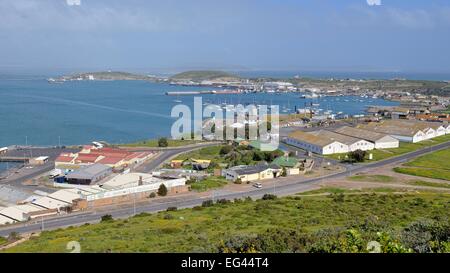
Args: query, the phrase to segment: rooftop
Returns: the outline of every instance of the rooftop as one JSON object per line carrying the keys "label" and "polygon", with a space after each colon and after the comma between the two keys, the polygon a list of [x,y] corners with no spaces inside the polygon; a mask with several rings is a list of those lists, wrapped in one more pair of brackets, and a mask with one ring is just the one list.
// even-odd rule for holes
{"label": "rooftop", "polygon": [[301,141],[316,145],[322,147],[326,146],[336,141],[325,137],[324,137],[301,131],[296,131],[290,134],[289,133],[289,138],[295,139]]}
{"label": "rooftop", "polygon": [[90,165],[75,171],[67,175],[67,178],[84,179],[91,179],[100,174],[111,169],[110,167],[102,164],[96,164]]}
{"label": "rooftop", "polygon": [[384,134],[357,128],[347,126],[343,126],[334,130],[334,132],[345,135],[349,136],[353,136],[362,139],[373,142],[375,142],[385,137],[388,137],[388,135]]}

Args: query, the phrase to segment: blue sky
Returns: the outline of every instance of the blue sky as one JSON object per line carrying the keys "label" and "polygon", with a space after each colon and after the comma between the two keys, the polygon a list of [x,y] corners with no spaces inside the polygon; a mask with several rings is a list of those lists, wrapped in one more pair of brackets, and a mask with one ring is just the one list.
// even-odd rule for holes
{"label": "blue sky", "polygon": [[360,0],[166,0],[162,1],[142,0],[82,0],[80,5],[67,4],[78,0],[0,0],[0,71],[30,70],[59,71],[101,70],[106,69],[142,71],[166,71],[207,68],[243,70],[309,70],[446,72],[450,72],[450,0],[380,0]]}

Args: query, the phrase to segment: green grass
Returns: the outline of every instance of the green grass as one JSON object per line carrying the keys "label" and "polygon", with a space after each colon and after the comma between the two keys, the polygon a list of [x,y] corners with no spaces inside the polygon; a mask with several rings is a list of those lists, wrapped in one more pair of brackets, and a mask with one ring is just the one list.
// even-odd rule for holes
{"label": "green grass", "polygon": [[437,151],[417,158],[405,164],[401,167],[394,168],[394,171],[405,174],[430,178],[448,180],[450,181],[450,149],[444,149],[446,150]]}
{"label": "green grass", "polygon": [[[120,146],[127,147],[152,147],[150,148],[158,147],[158,140],[156,139],[152,139],[148,140],[145,140],[133,143],[124,144],[120,144]],[[168,139],[168,147],[178,147],[195,144],[200,143],[203,141],[193,140],[178,140]]]}
{"label": "green grass", "polygon": [[409,181],[408,184],[420,186],[434,187],[439,188],[446,188],[450,189],[450,184],[442,183],[431,182],[425,181]]}
{"label": "green grass", "polygon": [[218,162],[224,161],[223,160],[223,156],[220,156],[220,152],[221,148],[225,145],[220,145],[218,146],[212,146],[203,148],[186,153],[180,155],[175,158],[177,160],[188,160],[193,158],[195,159],[212,160]]}
{"label": "green grass", "polygon": [[369,219],[374,219],[394,230],[399,230],[413,221],[424,218],[435,219],[444,219],[450,217],[450,195],[433,193],[398,194],[374,194],[346,195],[340,200],[332,196],[318,196],[312,197],[300,196],[281,198],[274,200],[243,201],[194,209],[186,209],[149,215],[139,215],[128,219],[43,232],[39,237],[33,238],[17,246],[7,250],[7,252],[66,252],[66,244],[71,241],[79,241],[82,252],[215,252],[220,242],[232,236],[260,234],[272,228],[283,228],[308,234],[329,228],[348,228],[356,223],[364,223]]}
{"label": "green grass", "polygon": [[7,243],[7,239],[3,237],[0,236],[0,246],[6,244]]}
{"label": "green grass", "polygon": [[[400,142],[400,146],[398,148],[388,149],[367,151],[367,154],[365,163],[369,163],[371,162],[383,160],[392,157],[415,151],[421,149],[434,146],[445,142],[450,141],[450,135],[446,135],[438,137],[432,139],[416,143]],[[347,154],[335,154],[326,156],[325,157],[336,160],[344,160],[346,155]],[[371,152],[373,156],[373,160],[369,160],[369,155]]]}
{"label": "green grass", "polygon": [[381,182],[386,183],[391,182],[395,182],[395,178],[391,177],[392,176],[380,175],[356,175],[348,178],[349,180],[356,181],[375,182]]}
{"label": "green grass", "polygon": [[397,167],[393,169],[395,170],[393,171],[404,174],[429,178],[446,180],[450,181],[450,171],[446,170],[436,169],[412,168],[413,167]]}
{"label": "green grass", "polygon": [[190,185],[191,189],[195,191],[202,192],[207,191],[211,189],[220,188],[226,185],[229,182],[223,177],[215,177],[211,176],[204,180],[197,182],[194,183]]}

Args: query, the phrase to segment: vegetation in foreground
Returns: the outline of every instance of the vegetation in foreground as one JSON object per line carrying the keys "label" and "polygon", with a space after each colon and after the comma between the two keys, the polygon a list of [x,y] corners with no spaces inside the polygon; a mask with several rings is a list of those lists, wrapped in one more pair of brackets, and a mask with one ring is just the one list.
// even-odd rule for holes
{"label": "vegetation in foreground", "polygon": [[411,175],[424,177],[438,179],[446,180],[450,181],[450,149],[443,150],[428,154],[420,157],[414,160],[407,163],[400,167],[394,168],[395,171],[401,173]]}
{"label": "vegetation in foreground", "polygon": [[382,252],[450,252],[450,226],[448,221],[450,214],[450,195],[433,193],[415,193],[395,194],[387,193],[363,193],[347,195],[345,190],[326,196],[295,196],[283,198],[268,196],[262,200],[253,201],[250,199],[230,201],[219,200],[215,205],[211,201],[192,209],[172,210],[152,215],[143,214],[124,220],[109,220],[98,224],[74,227],[43,233],[39,236],[6,251],[10,252],[65,252],[67,243],[74,240],[80,242],[82,252],[368,252],[367,243],[374,240],[380,243]]}

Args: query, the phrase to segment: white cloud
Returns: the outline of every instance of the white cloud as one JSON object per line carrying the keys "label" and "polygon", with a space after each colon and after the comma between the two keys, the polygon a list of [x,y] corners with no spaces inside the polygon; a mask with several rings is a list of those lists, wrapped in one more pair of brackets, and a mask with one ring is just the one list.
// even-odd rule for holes
{"label": "white cloud", "polygon": [[72,6],[80,6],[81,4],[81,0],[66,0],[67,5]]}
{"label": "white cloud", "polygon": [[381,1],[382,0],[366,0],[368,5],[373,6],[380,6],[382,4]]}

